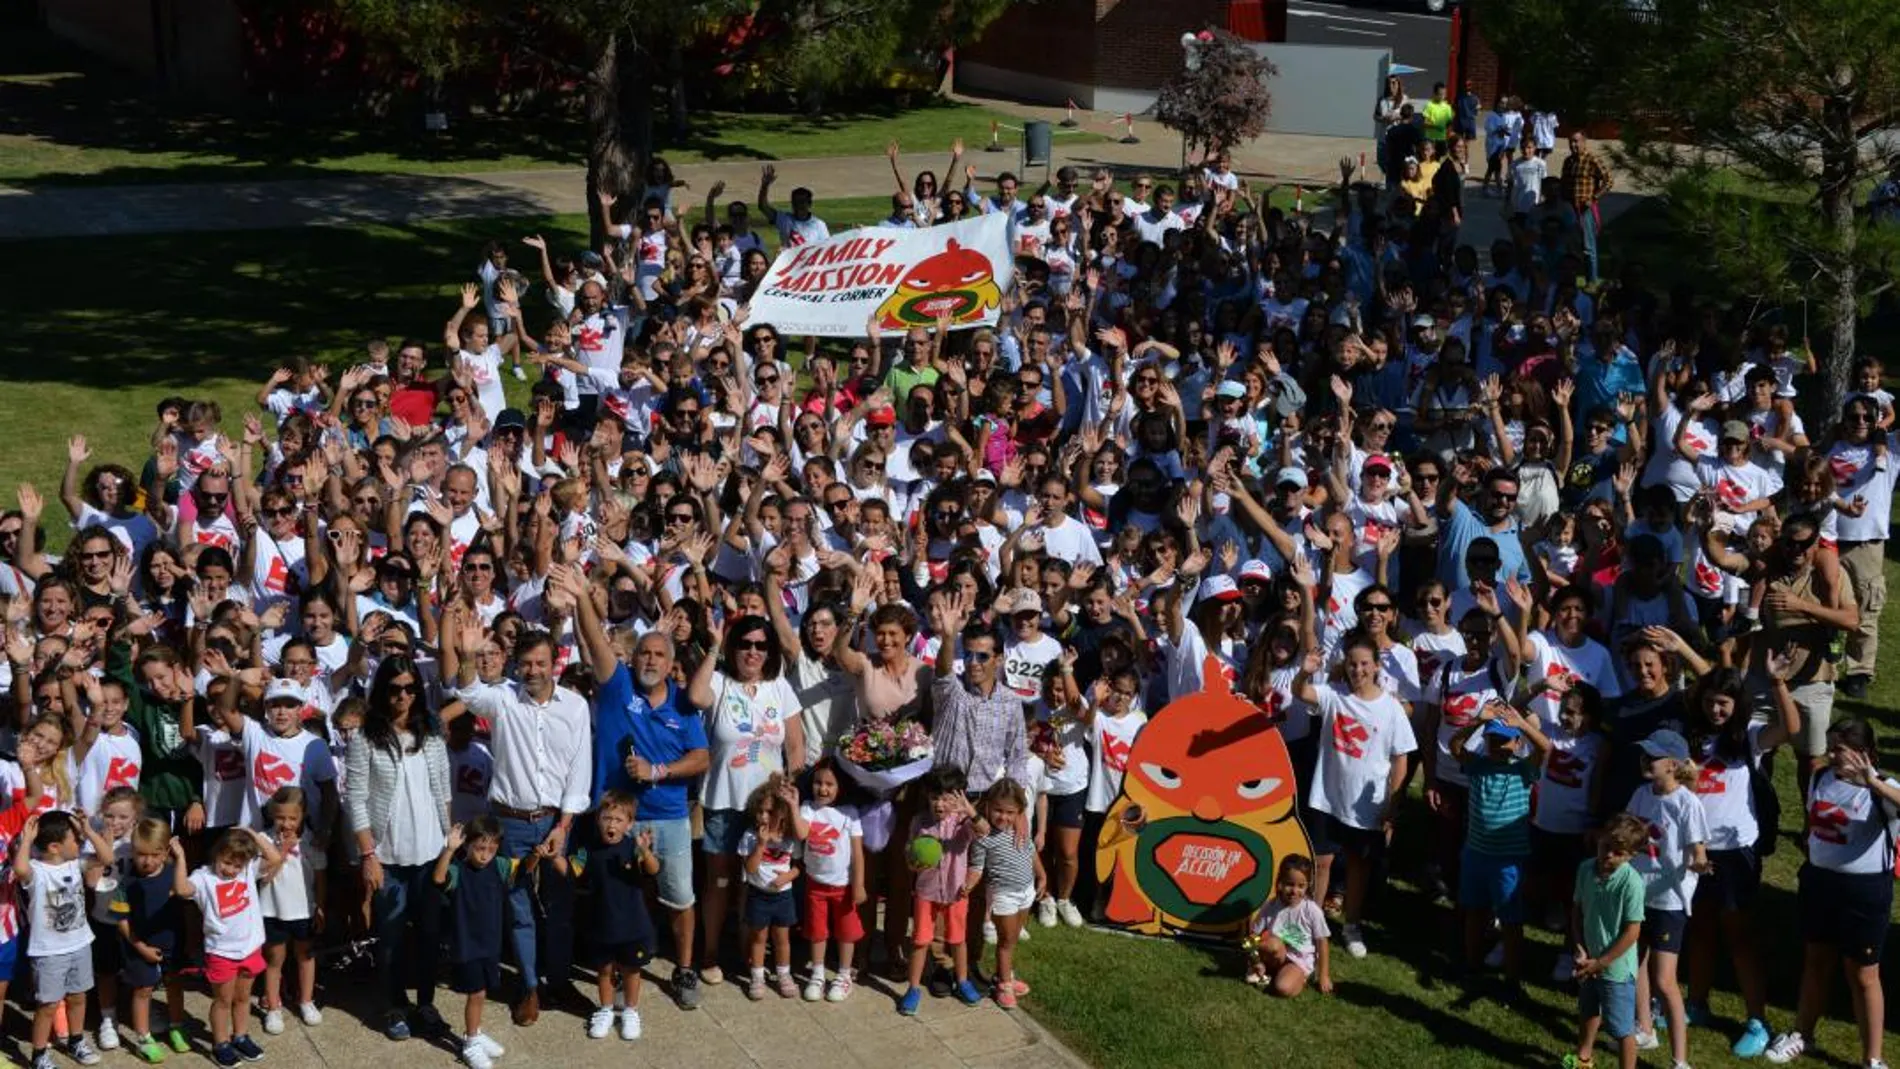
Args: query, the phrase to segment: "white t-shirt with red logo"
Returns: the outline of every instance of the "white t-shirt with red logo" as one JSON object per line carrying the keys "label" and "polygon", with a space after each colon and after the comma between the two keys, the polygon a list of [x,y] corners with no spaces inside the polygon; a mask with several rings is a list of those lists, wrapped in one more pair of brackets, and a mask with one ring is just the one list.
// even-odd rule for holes
{"label": "white t-shirt with red logo", "polygon": [[1508,701],[1514,688],[1494,660],[1488,659],[1474,670],[1466,670],[1463,657],[1444,664],[1437,674],[1425,681],[1423,701],[1440,708],[1435,740],[1436,754],[1433,772],[1435,778],[1453,786],[1468,787],[1468,780],[1452,747],[1454,736],[1479,722],[1481,711],[1492,701]]}
{"label": "white t-shirt with red logo", "polygon": [[1689,913],[1699,875],[1689,869],[1693,844],[1708,842],[1708,824],[1702,801],[1694,791],[1679,787],[1666,794],[1657,794],[1649,783],[1634,792],[1626,809],[1646,825],[1649,835],[1648,849],[1635,857],[1631,863],[1647,884],[1646,909]]}
{"label": "white t-shirt with red logo", "polygon": [[853,853],[852,841],[863,837],[863,828],[856,809],[850,806],[830,806],[816,807],[808,802],[800,806],[801,818],[808,824],[808,833],[804,843],[805,871],[811,881],[829,887],[849,886]]}
{"label": "white t-shirt with red logo", "polygon": [[1417,749],[1414,733],[1402,704],[1388,693],[1364,700],[1332,684],[1316,685],[1317,705],[1322,718],[1319,754],[1309,794],[1309,804],[1350,827],[1366,830],[1377,829],[1387,799],[1389,775],[1396,759]]}
{"label": "white t-shirt with red logo", "polygon": [[475,738],[464,750],[449,749],[452,792],[451,799],[451,822],[463,824],[489,811],[488,798],[494,767],[492,754],[487,744]]}
{"label": "white t-shirt with red logo", "polygon": [[[1893,808],[1877,801],[1871,789],[1855,785],[1837,777],[1830,768],[1817,773],[1811,782],[1807,804],[1807,841],[1809,862],[1819,868],[1847,874],[1890,873],[1894,867],[1894,837],[1900,833],[1900,822]],[[1891,787],[1900,787],[1900,782],[1888,777],[1883,780]]]}
{"label": "white t-shirt with red logo", "polygon": [[260,528],[255,534],[256,545],[252,558],[252,568],[248,583],[251,595],[250,604],[254,610],[261,613],[279,603],[296,604],[308,582],[305,541],[299,533],[279,541]]}
{"label": "white t-shirt with red logo", "polygon": [[104,796],[113,789],[121,786],[138,789],[141,778],[141,750],[138,735],[128,725],[118,734],[100,733],[77,769],[76,797],[79,807],[89,813],[100,813]]}
{"label": "white t-shirt with red logo", "polygon": [[307,808],[314,809],[322,783],[335,783],[337,772],[329,746],[316,735],[301,729],[289,737],[277,736],[255,720],[245,718],[242,742],[250,789],[241,820],[259,828],[266,826],[266,806],[273,795],[284,786],[298,786],[305,792]]}
{"label": "white t-shirt with red logo", "polygon": [[1436,677],[1450,659],[1464,656],[1465,646],[1463,636],[1454,628],[1441,635],[1426,631],[1416,634],[1409,643],[1417,665],[1418,678],[1422,681],[1428,681]]}
{"label": "white t-shirt with red logo", "polygon": [[[1551,631],[1537,631],[1530,635],[1530,651],[1527,681],[1532,687],[1551,677],[1563,677],[1572,682],[1586,683],[1596,688],[1604,699],[1621,697],[1622,687],[1608,649],[1594,639],[1584,637],[1578,647],[1569,647]],[[1558,730],[1561,696],[1542,690],[1529,707],[1539,717],[1540,729],[1553,736]]]}
{"label": "white t-shirt with red logo", "polygon": [[249,790],[247,766],[243,747],[226,733],[207,725],[198,725],[193,750],[204,770],[203,793],[206,827],[235,827],[246,818]]}
{"label": "white t-shirt with red logo", "polygon": [[1105,813],[1119,794],[1130,754],[1136,738],[1148,721],[1147,715],[1138,708],[1131,708],[1120,716],[1114,717],[1098,712],[1091,722],[1089,744],[1089,775],[1085,808],[1088,812]]}
{"label": "white t-shirt with red logo", "polygon": [[1697,472],[1703,485],[1712,491],[1716,506],[1715,517],[1717,529],[1737,536],[1745,535],[1755,513],[1741,514],[1737,510],[1748,503],[1768,499],[1781,489],[1781,480],[1764,468],[1750,461],[1738,466],[1724,463],[1713,454],[1706,454],[1698,461]]}
{"label": "white t-shirt with red logo", "polygon": [[262,860],[253,858],[237,875],[229,879],[221,878],[212,866],[200,867],[189,876],[194,898],[203,915],[204,947],[206,954],[233,961],[243,961],[260,949],[264,941],[264,928],[257,883]]}
{"label": "white t-shirt with red logo", "polygon": [[1536,789],[1536,799],[1532,823],[1535,828],[1559,835],[1581,835],[1593,825],[1591,790],[1607,748],[1607,741],[1603,733],[1592,730],[1577,736],[1559,729],[1548,736],[1552,746],[1544,761]]}
{"label": "white t-shirt with red logo", "polygon": [[1855,445],[1844,442],[1836,443],[1828,453],[1830,469],[1837,483],[1837,496],[1849,502],[1859,497],[1867,507],[1858,518],[1841,512],[1838,522],[1839,540],[1853,542],[1886,539],[1889,533],[1892,497],[1896,473],[1900,473],[1900,460],[1893,455],[1900,447],[1900,438],[1890,435],[1888,439],[1888,457],[1877,459],[1873,444]]}
{"label": "white t-shirt with red logo", "polygon": [[[1752,800],[1750,767],[1741,761],[1731,762],[1715,755],[1715,739],[1711,738],[1704,744],[1698,757],[1699,773],[1694,789],[1702,802],[1708,830],[1708,850],[1730,850],[1753,846],[1758,836],[1759,828]],[[1759,734],[1766,724],[1750,724],[1746,731],[1747,762],[1759,767]]]}

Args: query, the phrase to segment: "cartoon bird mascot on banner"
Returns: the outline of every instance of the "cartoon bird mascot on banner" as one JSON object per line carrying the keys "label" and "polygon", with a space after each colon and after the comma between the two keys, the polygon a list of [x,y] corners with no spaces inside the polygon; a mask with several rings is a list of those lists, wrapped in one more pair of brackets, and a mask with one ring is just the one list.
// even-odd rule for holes
{"label": "cartoon bird mascot on banner", "polygon": [[1312,847],[1298,816],[1299,791],[1289,751],[1277,727],[1258,706],[1237,695],[1217,662],[1210,657],[1204,673],[1210,689],[1175,699],[1154,716],[1134,742],[1120,794],[1108,812],[1096,848],[1096,871],[1103,882],[1112,882],[1104,916],[1108,923],[1146,934],[1194,934],[1231,938],[1244,932],[1249,919],[1272,893],[1278,863],[1288,855],[1311,856]]}

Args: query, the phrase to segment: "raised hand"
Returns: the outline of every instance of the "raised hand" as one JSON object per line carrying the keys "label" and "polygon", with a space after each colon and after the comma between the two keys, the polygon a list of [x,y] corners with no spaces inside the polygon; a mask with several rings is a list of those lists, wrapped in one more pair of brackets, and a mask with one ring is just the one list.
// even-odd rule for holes
{"label": "raised hand", "polygon": [[85,436],[76,434],[71,437],[68,444],[68,458],[70,463],[75,466],[83,463],[92,456]]}
{"label": "raised hand", "polygon": [[475,282],[463,283],[460,294],[461,305],[464,310],[473,310],[480,302],[480,288]]}

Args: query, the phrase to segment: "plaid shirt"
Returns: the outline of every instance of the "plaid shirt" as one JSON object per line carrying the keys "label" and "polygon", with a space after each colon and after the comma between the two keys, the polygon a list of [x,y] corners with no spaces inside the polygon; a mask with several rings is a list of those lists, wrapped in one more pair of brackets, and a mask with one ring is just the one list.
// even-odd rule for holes
{"label": "plaid shirt", "polygon": [[983,791],[1005,775],[1029,789],[1028,752],[1022,700],[998,682],[987,698],[974,693],[959,677],[939,677],[933,684],[934,711],[933,744],[936,766],[954,766],[964,771],[971,796]]}
{"label": "plaid shirt", "polygon": [[1587,149],[1566,159],[1561,172],[1561,186],[1564,197],[1579,209],[1595,204],[1612,187],[1613,179],[1608,167],[1592,152]]}

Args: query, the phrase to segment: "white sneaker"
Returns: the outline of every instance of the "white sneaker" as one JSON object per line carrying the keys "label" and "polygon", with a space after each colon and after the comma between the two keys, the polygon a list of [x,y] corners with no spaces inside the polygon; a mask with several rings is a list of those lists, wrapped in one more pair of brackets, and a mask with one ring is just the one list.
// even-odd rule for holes
{"label": "white sneaker", "polygon": [[478,1033],[467,1038],[466,1042],[479,1047],[489,1058],[501,1058],[505,1053],[505,1048],[486,1033]]}
{"label": "white sneaker", "polygon": [[854,985],[853,975],[848,972],[834,975],[829,984],[825,995],[827,1002],[838,1003],[845,1001],[849,997]]}
{"label": "white sneaker", "polygon": [[490,1054],[472,1037],[464,1043],[461,1050],[461,1060],[471,1069],[493,1069],[493,1063]]}
{"label": "white sneaker", "polygon": [[1035,911],[1037,923],[1043,927],[1048,928],[1054,927],[1057,923],[1057,906],[1055,900],[1049,897],[1044,897],[1036,903]]}
{"label": "white sneaker", "polygon": [[620,1038],[626,1041],[632,1041],[641,1038],[642,1032],[642,1021],[640,1013],[636,1008],[628,1007],[620,1010]]}
{"label": "white sneaker", "polygon": [[1347,952],[1352,958],[1361,959],[1367,956],[1367,948],[1363,938],[1363,932],[1361,926],[1357,924],[1347,924],[1343,926],[1342,933]]}
{"label": "white sneaker", "polygon": [[993,946],[999,941],[997,928],[993,920],[987,920],[983,922],[982,931],[983,939],[985,943]]}
{"label": "white sneaker", "polygon": [[314,1027],[320,1025],[323,1019],[321,1011],[313,1002],[302,1002],[298,1008],[298,1013],[302,1023],[309,1027]]}
{"label": "white sneaker", "polygon": [[524,368],[517,364],[512,367],[512,375],[518,381],[526,381],[526,376]]}
{"label": "white sneaker", "polygon": [[280,1008],[265,1009],[263,1016],[263,1032],[272,1035],[281,1035],[285,1030],[284,1016]]}
{"label": "white sneaker", "polygon": [[1552,971],[1551,978],[1554,983],[1565,984],[1573,981],[1575,976],[1575,956],[1567,951],[1560,954]]}
{"label": "white sneaker", "polygon": [[1655,1031],[1646,1032],[1635,1032],[1635,1044],[1638,1050],[1642,1051],[1658,1049],[1660,1045],[1660,1041]]}
{"label": "white sneaker", "polygon": [[1792,1062],[1805,1052],[1805,1040],[1800,1032],[1790,1031],[1776,1037],[1764,1054],[1766,1060],[1771,1063],[1784,1064]]}
{"label": "white sneaker", "polygon": [[1031,929],[1029,925],[1024,925],[1019,929],[1018,938],[1019,943],[1030,941],[1031,935]]}
{"label": "white sneaker", "polygon": [[802,1000],[809,1002],[814,1002],[822,999],[825,991],[825,979],[822,973],[815,972],[808,979],[802,990]]}
{"label": "white sneaker", "polygon": [[601,1039],[606,1037],[613,1027],[616,1014],[612,1006],[604,1006],[593,1012],[590,1018],[587,1033],[590,1039]]}
{"label": "white sneaker", "polygon": [[113,1018],[105,1017],[101,1021],[97,1034],[97,1047],[102,1051],[108,1051],[118,1049],[121,1043],[118,1027]]}
{"label": "white sneaker", "polygon": [[1083,926],[1084,920],[1076,906],[1070,900],[1059,900],[1054,904],[1062,924],[1072,928],[1078,928]]}
{"label": "white sneaker", "polygon": [[1689,1063],[1682,1061],[1678,1061],[1674,1063],[1674,1069],[1692,1069]]}

